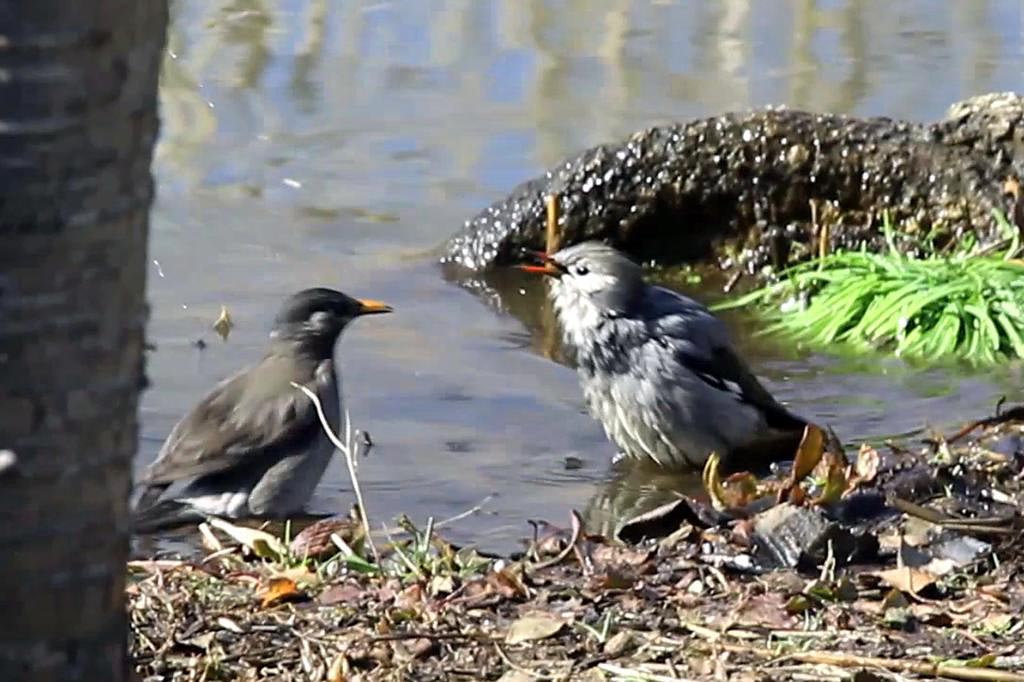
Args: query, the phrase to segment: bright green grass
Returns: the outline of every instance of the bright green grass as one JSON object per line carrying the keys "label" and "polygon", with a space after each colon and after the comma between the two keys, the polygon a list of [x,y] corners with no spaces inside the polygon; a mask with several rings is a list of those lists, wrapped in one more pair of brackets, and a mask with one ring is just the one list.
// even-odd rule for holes
{"label": "bright green grass", "polygon": [[1024,261],[1014,260],[1020,247],[1018,230],[999,215],[1009,246],[1000,254],[976,255],[972,242],[951,255],[930,254],[920,258],[906,257],[896,249],[888,220],[885,229],[890,248],[881,254],[858,251],[839,252],[787,269],[779,282],[730,301],[718,304],[715,309],[756,306],[772,321],[763,333],[785,335],[813,346],[843,344],[860,349],[885,349],[903,357],[934,361],[963,360],[975,365],[993,365],[1011,358],[1024,358]]}

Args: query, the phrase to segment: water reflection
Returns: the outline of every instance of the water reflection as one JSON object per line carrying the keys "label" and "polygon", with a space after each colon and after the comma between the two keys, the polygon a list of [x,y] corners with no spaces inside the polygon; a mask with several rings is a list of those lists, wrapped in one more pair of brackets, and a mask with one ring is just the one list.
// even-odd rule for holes
{"label": "water reflection", "polygon": [[[373,513],[383,521],[397,514],[453,516],[497,491],[487,510],[452,527],[455,540],[506,548],[528,531],[525,518],[565,519],[567,507],[583,508],[606,477],[612,448],[583,409],[576,377],[559,356],[556,330],[538,282],[510,273],[500,273],[488,295],[480,299],[442,280],[433,264],[435,249],[461,222],[520,183],[578,151],[652,125],[765,104],[920,119],[938,119],[950,102],[981,92],[1019,88],[1023,64],[1018,1],[728,0],[724,2],[597,0],[174,0],[161,88],[163,127],[155,165],[159,188],[151,244],[151,340],[159,346],[148,364],[152,387],[143,397],[139,468],[152,458],[172,425],[215,381],[257,357],[273,312],[284,294],[319,283],[394,303],[395,319],[356,330],[339,350],[346,391],[356,424],[372,432],[377,447],[360,471]],[[844,439],[903,431],[931,420],[954,421],[988,410],[995,394],[1020,392],[1012,377],[963,377],[947,372],[920,372],[900,364],[834,359],[744,338],[741,346],[773,393],[807,415],[833,423]],[[343,466],[332,467],[313,504],[315,511],[346,511],[352,501]],[[224,303],[238,325],[225,344],[208,329]],[[567,472],[562,462],[570,454],[585,466]],[[190,343],[200,335],[212,343],[200,353]]]}
{"label": "water reflection", "polygon": [[[614,466],[609,480],[599,487],[586,506],[583,518],[587,532],[626,542],[637,542],[646,537],[664,537],[677,528],[690,512],[687,505],[671,506],[687,498],[706,499],[699,474],[685,474],[662,469],[652,464],[622,460]],[[646,516],[643,523],[637,522]]]}

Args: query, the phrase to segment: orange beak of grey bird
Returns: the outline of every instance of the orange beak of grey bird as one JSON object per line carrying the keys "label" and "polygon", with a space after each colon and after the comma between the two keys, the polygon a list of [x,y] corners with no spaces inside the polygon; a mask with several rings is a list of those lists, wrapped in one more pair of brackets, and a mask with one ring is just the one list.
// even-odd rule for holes
{"label": "orange beak of grey bird", "polygon": [[532,251],[527,253],[534,258],[540,261],[541,265],[528,265],[524,264],[517,266],[520,270],[532,273],[541,274],[556,278],[561,277],[565,272],[565,268],[552,257],[544,252]]}

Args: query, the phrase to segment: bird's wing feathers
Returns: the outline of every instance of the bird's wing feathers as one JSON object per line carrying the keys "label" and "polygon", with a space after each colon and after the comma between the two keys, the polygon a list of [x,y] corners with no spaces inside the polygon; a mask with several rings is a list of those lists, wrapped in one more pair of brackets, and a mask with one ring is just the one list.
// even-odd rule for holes
{"label": "bird's wing feathers", "polygon": [[[280,375],[255,391],[243,391],[247,386],[247,373],[242,371],[220,383],[174,427],[157,458],[147,471],[141,483],[148,486],[164,485],[174,481],[223,471],[271,449],[283,448],[292,443],[299,444],[315,436],[321,427],[312,400],[288,383],[288,374]],[[310,387],[320,395],[327,389],[336,390],[332,362],[327,360],[320,363]]]}
{"label": "bird's wing feathers", "polygon": [[769,426],[785,430],[801,427],[803,422],[784,407],[768,392],[734,349],[726,325],[698,302],[665,289],[657,289],[656,294],[656,309],[661,313],[654,318],[652,333],[663,343],[672,347],[675,357],[696,376],[715,389],[734,394],[739,401],[753,405],[760,410]]}

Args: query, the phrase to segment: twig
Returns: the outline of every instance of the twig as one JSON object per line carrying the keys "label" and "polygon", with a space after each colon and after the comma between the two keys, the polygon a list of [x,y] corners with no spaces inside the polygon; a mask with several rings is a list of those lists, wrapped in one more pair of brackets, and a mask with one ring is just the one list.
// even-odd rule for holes
{"label": "twig", "polygon": [[413,631],[415,632],[394,633],[363,638],[362,642],[371,643],[376,643],[390,641],[400,641],[414,639],[427,639],[435,641],[454,640],[469,640],[483,642],[489,641],[488,637],[482,637],[470,634],[458,633],[436,633]]}
{"label": "twig", "polygon": [[769,659],[783,658],[803,663],[832,665],[845,668],[877,668],[892,672],[911,673],[924,676],[943,677],[974,682],[1024,682],[1024,674],[1016,673],[989,668],[969,667],[963,665],[865,656],[824,651],[807,651],[782,654],[766,648],[716,642],[712,648]]}
{"label": "twig", "polygon": [[1010,421],[1015,421],[1024,420],[1024,406],[1016,406],[1004,412],[1000,412],[995,416],[972,421],[957,432],[951,436],[945,439],[949,445],[959,440],[978,428],[985,428],[998,425]]}
{"label": "twig", "polygon": [[150,572],[180,568],[193,568],[192,563],[187,561],[174,559],[153,559],[151,560],[131,560],[127,562],[128,569],[135,569]]}
{"label": "twig", "polygon": [[530,566],[530,570],[541,570],[558,564],[566,558],[575,548],[582,534],[582,523],[579,522],[578,514],[573,509],[572,516],[573,521],[572,528],[572,535],[568,544],[558,555],[548,560]]}
{"label": "twig", "polygon": [[545,252],[550,255],[558,251],[559,247],[558,223],[559,213],[559,205],[557,195],[549,195],[545,197],[546,215],[546,237]]}
{"label": "twig", "polygon": [[359,508],[360,518],[367,541],[376,564],[380,566],[380,557],[372,537],[367,512],[358,478],[355,469],[355,463],[353,453],[349,443],[351,443],[351,422],[347,408],[344,412],[346,442],[343,444],[328,422],[321,403],[317,395],[309,388],[292,380],[291,385],[304,393],[313,403],[317,412],[322,428],[335,447],[343,453]]}
{"label": "twig", "polygon": [[[485,497],[479,503],[468,509],[453,516],[433,524],[434,530],[440,529],[460,520],[468,517],[481,511],[488,502],[494,498],[493,494]],[[410,533],[406,529],[396,526],[381,527],[384,534],[400,535]]]}
{"label": "twig", "polygon": [[598,664],[598,668],[613,675],[635,680],[641,680],[644,682],[695,682],[688,678],[672,677],[645,672],[637,669],[632,669],[608,663]]}
{"label": "twig", "polygon": [[951,517],[932,509],[924,507],[894,495],[888,495],[886,499],[888,505],[906,514],[943,527],[969,533],[988,535],[1013,535],[1017,530],[1014,526],[1014,516],[1005,517],[959,518]]}
{"label": "twig", "polygon": [[477,504],[471,508],[453,516],[438,522],[434,524],[434,528],[437,529],[444,527],[481,511],[488,502],[493,499],[494,495],[493,494],[485,497]]}
{"label": "twig", "polygon": [[555,678],[553,676],[531,670],[514,662],[511,659],[498,642],[494,641],[493,644],[500,658],[512,669],[534,678],[544,680],[550,680]]}

